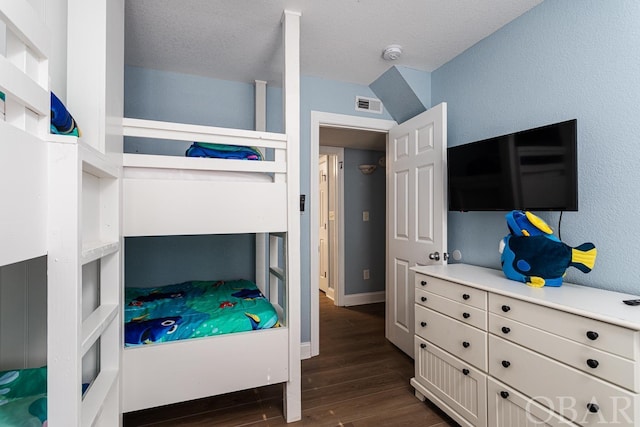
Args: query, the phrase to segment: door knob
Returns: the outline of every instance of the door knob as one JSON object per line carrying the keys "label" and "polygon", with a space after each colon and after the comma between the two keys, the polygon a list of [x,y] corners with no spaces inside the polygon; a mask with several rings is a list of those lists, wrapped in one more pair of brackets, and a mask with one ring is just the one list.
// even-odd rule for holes
{"label": "door knob", "polygon": [[437,252],[430,253],[428,256],[429,259],[433,260],[438,261],[440,260],[440,256],[439,252],[435,251]]}

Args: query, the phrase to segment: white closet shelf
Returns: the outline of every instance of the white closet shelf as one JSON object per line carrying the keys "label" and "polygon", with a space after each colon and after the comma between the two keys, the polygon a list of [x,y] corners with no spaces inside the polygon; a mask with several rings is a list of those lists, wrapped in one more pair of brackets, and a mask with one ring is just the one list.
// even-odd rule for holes
{"label": "white closet shelf", "polygon": [[112,388],[116,385],[119,373],[118,370],[101,370],[101,371],[88,390],[82,402],[82,426],[89,426],[93,425],[96,418],[100,413],[105,402]]}
{"label": "white closet shelf", "polygon": [[268,148],[285,149],[287,138],[285,134],[238,129],[220,128],[216,127],[157,121],[127,118],[123,118],[123,135],[128,136],[185,141],[191,141],[226,144],[245,146],[256,146]]}
{"label": "white closet shelf", "polygon": [[102,304],[95,310],[83,321],[82,328],[82,353],[83,357],[110,324],[117,315],[119,308],[117,304]]}
{"label": "white closet shelf", "polygon": [[102,241],[97,241],[93,242],[84,243],[82,249],[81,259],[82,265],[85,265],[96,260],[117,252],[120,250],[120,241],[112,241],[108,242]]}

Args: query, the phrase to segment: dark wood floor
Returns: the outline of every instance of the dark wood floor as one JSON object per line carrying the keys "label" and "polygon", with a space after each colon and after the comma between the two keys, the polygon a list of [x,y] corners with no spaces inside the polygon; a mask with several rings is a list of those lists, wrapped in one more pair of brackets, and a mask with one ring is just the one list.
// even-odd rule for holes
{"label": "dark wood floor", "polygon": [[384,338],[384,303],[346,308],[337,307],[321,293],[320,298],[320,356],[302,361],[302,421],[286,424],[282,414],[282,385],[269,386],[128,414],[124,418],[124,427],[143,426],[318,426],[338,426],[351,427],[374,426],[412,426],[439,427],[456,426],[454,422],[430,403],[423,403],[415,398],[408,381],[413,375],[413,361]]}

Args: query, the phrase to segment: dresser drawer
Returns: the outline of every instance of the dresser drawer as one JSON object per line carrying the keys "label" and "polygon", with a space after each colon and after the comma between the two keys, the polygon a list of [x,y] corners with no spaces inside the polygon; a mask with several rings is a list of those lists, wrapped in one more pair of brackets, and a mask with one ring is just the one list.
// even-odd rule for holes
{"label": "dresser drawer", "polygon": [[490,312],[489,319],[489,332],[496,335],[548,356],[554,359],[568,364],[587,373],[612,382],[620,386],[636,392],[639,391],[640,374],[636,363],[628,359],[582,344],[567,339],[499,315]]}
{"label": "dresser drawer", "polygon": [[487,330],[487,311],[461,303],[421,289],[415,289],[415,302],[423,306],[434,310],[483,330]]}
{"label": "dresser drawer", "polygon": [[487,292],[463,285],[433,277],[420,274],[415,274],[415,287],[445,297],[483,310],[487,310]]}
{"label": "dresser drawer", "polygon": [[566,427],[575,426],[575,424],[569,422],[564,418],[511,388],[489,377],[487,381],[488,425],[492,427],[536,426],[537,427]]}
{"label": "dresser drawer", "polygon": [[495,294],[489,294],[489,311],[518,321],[586,345],[600,349],[633,360],[637,360],[638,338],[638,332],[633,330],[558,310]]}
{"label": "dresser drawer", "polygon": [[487,375],[419,337],[415,337],[415,380],[454,411],[475,426],[480,427],[486,426],[486,385]]}
{"label": "dresser drawer", "polygon": [[532,398],[541,404],[561,414],[580,425],[596,426],[613,425],[631,427],[635,426],[634,420],[638,419],[638,412],[640,404],[639,396],[542,355],[500,338],[489,335],[489,373],[493,376]]}
{"label": "dresser drawer", "polygon": [[487,341],[487,333],[478,329],[424,307],[417,305],[415,307],[415,333],[425,339],[469,363],[481,369],[486,369]]}

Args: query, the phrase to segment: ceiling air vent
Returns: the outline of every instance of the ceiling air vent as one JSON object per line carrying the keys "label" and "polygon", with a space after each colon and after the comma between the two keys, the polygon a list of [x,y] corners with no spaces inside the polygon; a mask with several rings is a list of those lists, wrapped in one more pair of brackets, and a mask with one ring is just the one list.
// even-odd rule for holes
{"label": "ceiling air vent", "polygon": [[382,103],[379,99],[363,97],[361,96],[356,96],[355,103],[355,111],[364,111],[368,112],[381,114],[383,112],[383,108]]}

